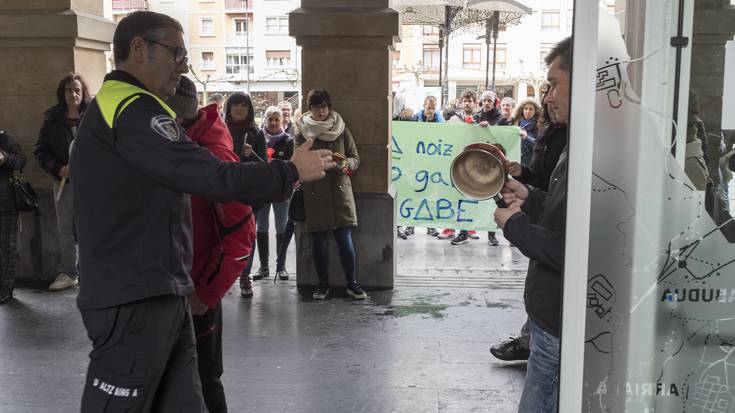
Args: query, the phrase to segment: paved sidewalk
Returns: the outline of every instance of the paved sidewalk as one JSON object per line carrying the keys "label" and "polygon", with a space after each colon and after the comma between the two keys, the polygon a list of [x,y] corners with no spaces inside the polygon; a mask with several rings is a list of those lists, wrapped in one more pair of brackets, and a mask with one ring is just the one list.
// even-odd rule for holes
{"label": "paved sidewalk", "polygon": [[[458,246],[426,236],[420,228],[408,241],[398,240],[399,270],[395,290],[371,293],[368,301],[358,302],[339,297],[322,302],[298,295],[294,279],[274,285],[272,279],[256,282],[255,299],[241,299],[234,288],[224,300],[225,382],[230,412],[383,412],[457,412],[515,412],[525,376],[525,365],[494,361],[488,350],[491,345],[517,332],[525,318],[522,303],[522,285],[527,261],[503,240],[500,247],[490,247],[485,239]],[[78,412],[89,346],[75,303],[76,289],[54,294],[21,287],[14,302],[0,307],[0,411],[17,413]],[[292,253],[288,269],[295,273]]]}

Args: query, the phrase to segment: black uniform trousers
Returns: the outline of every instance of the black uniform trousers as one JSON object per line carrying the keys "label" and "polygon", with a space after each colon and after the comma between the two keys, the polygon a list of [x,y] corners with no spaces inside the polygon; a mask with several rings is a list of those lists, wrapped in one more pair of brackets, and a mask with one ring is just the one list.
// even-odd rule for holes
{"label": "black uniform trousers", "polygon": [[197,413],[206,412],[203,400],[197,365],[195,341],[192,321],[186,297],[166,295],[98,310],[81,310],[82,318],[93,345],[81,407],[81,413],[116,412],[152,412],[161,413],[176,412]]}
{"label": "black uniform trousers", "polygon": [[221,379],[223,372],[222,327],[222,316],[221,301],[216,307],[199,316],[194,315],[193,320],[196,337],[196,342],[198,362],[198,369],[202,385],[205,404],[210,413],[227,413],[227,407],[224,389]]}

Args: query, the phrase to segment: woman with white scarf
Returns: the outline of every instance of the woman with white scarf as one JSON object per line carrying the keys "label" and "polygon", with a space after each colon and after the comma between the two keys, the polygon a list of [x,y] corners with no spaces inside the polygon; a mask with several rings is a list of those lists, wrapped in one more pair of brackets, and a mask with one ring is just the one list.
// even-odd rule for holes
{"label": "woman with white scarf", "polygon": [[[277,260],[276,277],[282,280],[289,280],[289,275],[285,268],[285,255],[286,251],[280,248],[283,241],[283,236],[288,220],[289,199],[285,201],[265,204],[258,209],[256,218],[257,228],[257,249],[261,266],[252,279],[257,280],[269,277],[269,219],[271,206],[274,214],[276,231],[276,240]],[[269,162],[273,159],[289,160],[292,156],[294,151],[294,139],[284,131],[282,124],[282,111],[277,107],[271,106],[266,109],[264,124],[258,133],[266,143],[266,161]]]}
{"label": "woman with white scarf", "polygon": [[309,91],[307,98],[308,112],[297,121],[299,133],[295,139],[297,147],[308,139],[314,139],[313,149],[330,149],[334,154],[337,167],[327,172],[326,177],[318,181],[303,184],[305,217],[304,230],[311,235],[311,246],[315,268],[319,278],[319,286],[313,294],[314,299],[326,299],[329,293],[329,278],[328,274],[329,252],[328,236],[331,231],[338,247],[340,260],[345,273],[347,295],[355,299],[366,299],[367,295],[357,282],[356,267],[356,255],[352,237],[352,228],[357,226],[356,210],[350,177],[359,166],[360,160],[353,137],[339,114],[331,109],[331,98],[325,90],[318,89]]}

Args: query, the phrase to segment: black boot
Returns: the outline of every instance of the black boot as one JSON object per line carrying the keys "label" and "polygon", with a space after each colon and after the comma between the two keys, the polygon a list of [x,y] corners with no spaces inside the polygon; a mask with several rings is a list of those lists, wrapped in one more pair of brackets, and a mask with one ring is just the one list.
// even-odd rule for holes
{"label": "black boot", "polygon": [[281,280],[289,280],[289,275],[285,268],[285,260],[286,250],[283,245],[284,239],[284,234],[276,234],[277,246],[277,259],[276,276]]}
{"label": "black boot", "polygon": [[262,233],[258,232],[256,237],[257,243],[257,248],[260,261],[260,267],[258,271],[251,279],[256,280],[269,277],[269,268],[268,264],[269,256],[269,247],[268,243],[269,239],[269,233]]}

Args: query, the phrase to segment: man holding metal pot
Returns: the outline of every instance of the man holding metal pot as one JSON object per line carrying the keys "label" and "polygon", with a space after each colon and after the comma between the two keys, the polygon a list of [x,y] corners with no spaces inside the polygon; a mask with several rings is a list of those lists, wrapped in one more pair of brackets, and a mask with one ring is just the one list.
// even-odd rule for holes
{"label": "man holding metal pot", "polygon": [[[550,178],[548,193],[513,180],[507,180],[501,193],[508,208],[498,208],[495,213],[495,221],[503,229],[505,237],[525,255],[530,258],[524,293],[525,306],[531,322],[531,345],[526,380],[518,412],[540,411],[545,405],[551,411],[556,412],[558,395],[561,306],[562,294],[562,269],[564,253],[568,147],[565,147]],[[547,77],[551,85],[545,101],[556,122],[568,124],[569,112],[571,57],[571,38],[566,38],[554,46],[545,61],[549,67]]]}

